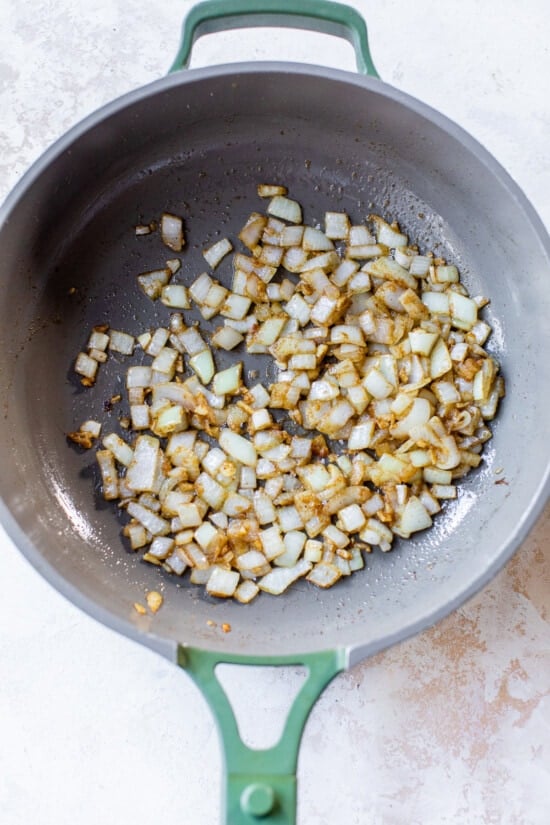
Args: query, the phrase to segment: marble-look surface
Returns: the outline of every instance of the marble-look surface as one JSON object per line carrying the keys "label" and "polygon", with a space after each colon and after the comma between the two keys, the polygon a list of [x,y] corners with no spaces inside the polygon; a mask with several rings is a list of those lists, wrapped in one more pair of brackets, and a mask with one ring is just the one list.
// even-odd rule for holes
{"label": "marble-look surface", "polygon": [[[306,825],[546,825],[550,820],[550,514],[549,507],[527,541],[489,587],[438,626],[366,662],[336,680],[322,696],[307,725],[300,757],[299,823]],[[2,582],[0,602],[0,822],[4,825],[133,825],[137,823],[204,825],[218,821],[221,762],[216,732],[204,702],[187,677],[165,661],[85,617],[45,584],[2,533],[0,539]],[[508,168],[550,227],[550,13],[544,0],[442,3],[434,0],[355,2],[368,19],[374,59],[383,78],[438,108],[469,130]],[[166,72],[176,48],[182,11],[190,2],[138,4],[125,0],[23,0],[0,0],[0,198],[5,196],[34,158],[77,120],[109,100]],[[272,33],[268,37],[221,35],[197,44],[194,66],[245,58],[303,59],[353,69],[353,58],[348,45],[327,48],[321,37]],[[297,684],[296,672],[252,674],[240,701],[250,706],[259,694],[267,707],[255,728],[258,739],[273,738],[280,712]]]}

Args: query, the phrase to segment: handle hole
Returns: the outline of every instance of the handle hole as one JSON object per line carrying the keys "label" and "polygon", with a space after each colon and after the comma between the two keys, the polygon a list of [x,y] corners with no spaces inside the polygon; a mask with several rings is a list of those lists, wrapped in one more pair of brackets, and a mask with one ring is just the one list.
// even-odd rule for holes
{"label": "handle hole", "polygon": [[267,749],[277,744],[281,737],[288,714],[297,695],[308,675],[308,669],[301,666],[247,666],[222,663],[216,666],[215,673],[233,708],[240,736],[246,746],[253,749]]}
{"label": "handle hole", "polygon": [[[336,36],[301,30],[261,27],[252,29],[240,29],[201,36],[193,46],[191,67],[195,68],[215,65],[220,63],[250,60],[279,60],[287,62],[301,62],[342,69],[355,72],[356,66],[355,53],[350,43]],[[231,61],[227,60],[229,54],[237,56]]]}

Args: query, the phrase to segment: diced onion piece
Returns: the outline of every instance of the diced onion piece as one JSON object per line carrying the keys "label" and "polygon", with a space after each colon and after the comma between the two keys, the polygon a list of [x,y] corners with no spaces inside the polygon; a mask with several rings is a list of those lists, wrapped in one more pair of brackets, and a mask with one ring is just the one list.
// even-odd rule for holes
{"label": "diced onion piece", "polygon": [[302,552],[307,539],[306,533],[296,530],[292,530],[285,533],[284,540],[285,552],[275,558],[274,563],[276,566],[287,567],[293,567],[297,562]]}
{"label": "diced onion piece", "polygon": [[408,336],[412,352],[420,355],[429,356],[435,343],[439,337],[438,333],[428,332],[421,329],[417,329],[410,331]]}
{"label": "diced onion piece", "polygon": [[279,595],[285,591],[291,584],[299,578],[309,573],[312,567],[311,563],[301,559],[294,566],[290,567],[280,567],[273,570],[257,582],[260,589],[273,595]]}
{"label": "diced onion piece", "polygon": [[405,288],[416,289],[417,285],[416,278],[407,270],[401,266],[395,261],[388,257],[380,257],[368,264],[365,268],[370,275],[394,282]]}
{"label": "diced onion piece", "polygon": [[247,346],[249,353],[252,345],[258,345],[266,347],[271,346],[277,339],[281,333],[286,323],[286,318],[282,317],[273,317],[268,319],[260,326],[258,330],[250,335],[250,339]]}
{"label": "diced onion piece", "polygon": [[155,537],[149,546],[148,552],[150,556],[154,556],[154,558],[163,560],[168,558],[174,547],[174,539],[172,539],[168,536],[155,536]]}
{"label": "diced onion piece", "polygon": [[254,249],[260,240],[267,221],[266,217],[258,213],[252,213],[238,236],[244,245],[250,250]]}
{"label": "diced onion piece", "polygon": [[291,246],[286,251],[282,260],[282,266],[290,272],[297,273],[301,271],[303,266],[305,265],[308,259],[308,252],[300,247]]}
{"label": "diced onion piece", "polygon": [[71,432],[67,434],[67,438],[71,441],[84,449],[91,449],[94,444],[94,437],[91,433],[83,432],[80,428],[79,430]]}
{"label": "diced onion piece", "polygon": [[457,490],[455,486],[451,484],[446,485],[440,484],[434,484],[431,489],[432,494],[438,499],[443,500],[449,500],[457,498]]}
{"label": "diced onion piece", "polygon": [[168,213],[163,213],[161,217],[160,226],[161,237],[164,244],[175,252],[181,252],[185,242],[183,232],[183,222],[181,217]]}
{"label": "diced onion piece", "polygon": [[433,268],[433,279],[435,283],[443,284],[452,283],[457,283],[459,280],[459,276],[457,268],[452,265],[438,265]]}
{"label": "diced onion piece", "polygon": [[453,326],[466,330],[470,330],[477,321],[477,314],[478,308],[476,303],[471,299],[451,290],[448,292],[449,308]]}
{"label": "diced onion piece", "polygon": [[304,231],[304,227],[299,225],[298,226],[294,225],[288,226],[285,225],[280,234],[279,239],[279,244],[282,248],[297,247],[301,246]]}
{"label": "diced onion piece", "polygon": [[376,215],[370,215],[369,220],[375,222],[378,242],[392,248],[408,245],[408,237],[397,230],[380,217]]}
{"label": "diced onion piece", "polygon": [[357,271],[359,267],[358,263],[352,260],[343,260],[336,268],[331,275],[331,282],[338,287],[342,288]]}
{"label": "diced onion piece", "polygon": [[98,463],[102,478],[102,492],[104,499],[109,500],[117,499],[119,494],[118,485],[118,478],[113,455],[110,450],[105,449],[96,451],[96,459]]}
{"label": "diced onion piece", "polygon": [[153,335],[149,337],[148,342],[144,345],[144,349],[147,351],[148,355],[157,356],[165,346],[169,337],[169,331],[165,328],[161,327],[156,329]]}
{"label": "diced onion piece", "polygon": [[430,374],[433,380],[445,374],[452,369],[452,363],[447,346],[443,339],[439,338],[431,351],[430,360]]}
{"label": "diced onion piece", "polygon": [[420,500],[415,496],[411,496],[406,504],[399,520],[399,524],[400,534],[406,537],[412,533],[426,529],[432,525],[432,518]]}
{"label": "diced onion piece", "polygon": [[423,277],[428,274],[432,261],[432,260],[429,256],[415,255],[412,259],[409,268],[410,273],[418,277]]}
{"label": "diced onion piece", "polygon": [[151,541],[152,536],[142,525],[136,522],[126,524],[121,533],[128,538],[132,550],[136,550],[149,544]]}
{"label": "diced onion piece", "polygon": [[392,393],[394,388],[381,371],[378,368],[374,367],[367,373],[363,381],[363,385],[370,395],[377,399],[383,399],[389,397]]}
{"label": "diced onion piece", "polygon": [[181,268],[181,261],[176,258],[172,259],[169,259],[165,262],[168,269],[174,274]]}
{"label": "diced onion piece", "polygon": [[126,385],[128,389],[141,388],[149,387],[151,383],[151,376],[152,372],[150,366],[131,366],[127,372]]}
{"label": "diced onion piece", "polygon": [[214,283],[214,280],[205,272],[200,274],[190,286],[189,289],[189,293],[192,298],[197,304],[202,305],[205,301],[210,290]]}
{"label": "diced onion piece", "polygon": [[88,340],[87,346],[88,350],[95,350],[106,351],[109,341],[109,336],[104,332],[93,329]]}
{"label": "diced onion piece", "polygon": [[139,345],[145,351],[152,337],[148,331],[137,336],[137,341]]}
{"label": "diced onion piece", "polygon": [[415,428],[421,427],[427,424],[432,414],[432,407],[429,401],[425,398],[417,397],[414,400],[406,415],[391,428],[391,433],[393,437],[403,438],[404,437],[414,437]]}
{"label": "diced onion piece", "polygon": [[233,248],[231,243],[228,238],[224,238],[203,251],[203,256],[211,268],[215,269],[221,261]]}
{"label": "diced onion piece", "polygon": [[449,299],[448,294],[428,291],[421,294],[421,299],[430,312],[436,315],[449,315]]}
{"label": "diced onion piece", "polygon": [[375,425],[374,419],[369,420],[371,421],[355,425],[351,430],[348,440],[347,446],[350,451],[358,451],[368,449],[374,433]]}
{"label": "diced onion piece", "polygon": [[195,483],[195,488],[197,495],[213,509],[218,511],[222,506],[227,494],[226,490],[216,481],[212,477],[206,473],[201,473]]}
{"label": "diced onion piece", "polygon": [[434,467],[425,467],[423,471],[424,480],[430,484],[436,484],[449,485],[452,480],[452,472],[449,470],[444,470]]}
{"label": "diced onion piece", "polygon": [[353,260],[365,260],[375,258],[384,254],[385,248],[378,244],[360,244],[362,245],[349,246],[347,247],[346,254],[347,258]]}
{"label": "diced onion piece", "polygon": [[126,508],[128,513],[139,522],[154,536],[166,536],[170,531],[170,525],[168,521],[162,518],[152,511],[135,501],[131,500],[128,503]]}
{"label": "diced onion piece", "polygon": [[349,537],[341,530],[331,523],[322,531],[322,535],[329,541],[337,547],[342,548],[347,546],[350,541]]}
{"label": "diced onion piece", "polygon": [[257,584],[250,580],[245,580],[240,583],[233,594],[236,600],[243,604],[248,604],[256,597],[259,592],[259,588]]}
{"label": "diced onion piece", "polygon": [[233,349],[237,346],[244,340],[244,336],[239,332],[228,326],[224,326],[219,328],[211,337],[211,342],[213,346],[229,351]]}
{"label": "diced onion piece", "polygon": [[109,449],[117,461],[125,466],[129,466],[132,462],[134,457],[134,450],[121,438],[116,433],[111,433],[104,437],[103,442],[103,446],[107,449]]}
{"label": "diced onion piece", "polygon": [[268,214],[281,218],[295,224],[300,224],[302,221],[302,212],[301,207],[298,202],[290,199],[282,195],[275,195],[271,200],[267,209]]}
{"label": "diced onion piece", "polygon": [[151,365],[152,370],[163,373],[171,377],[174,373],[175,365],[178,355],[177,351],[169,347],[164,347],[158,352]]}
{"label": "diced onion piece", "polygon": [[100,436],[102,426],[100,422],[90,419],[83,422],[80,426],[80,431],[84,433],[88,433],[92,438],[96,439]]}
{"label": "diced onion piece", "polygon": [[221,315],[227,318],[235,320],[241,320],[244,318],[248,311],[252,302],[249,298],[231,293],[224,302],[220,310]]}
{"label": "diced onion piece", "polygon": [[83,377],[93,383],[95,379],[98,368],[98,362],[87,354],[83,352],[80,352],[76,359],[74,367],[75,372]]}
{"label": "diced onion piece", "polygon": [[332,327],[330,335],[330,341],[334,344],[349,343],[361,346],[365,346],[365,339],[360,327],[355,325],[347,324],[345,325],[336,325]]}
{"label": "diced onion piece", "polygon": [[154,437],[145,435],[139,435],[134,446],[133,456],[128,468],[126,476],[126,483],[129,488],[137,492],[154,490],[157,476],[161,459],[160,444],[158,439]]}
{"label": "diced onion piece", "polygon": [[207,346],[203,338],[195,327],[190,327],[183,332],[179,334],[178,339],[187,354],[193,356],[207,350]]}
{"label": "diced onion piece", "polygon": [[260,197],[265,198],[273,198],[276,196],[285,196],[287,193],[287,187],[279,185],[273,184],[259,184],[257,187],[257,193]]}
{"label": "diced onion piece", "polygon": [[325,589],[333,586],[338,581],[342,574],[338,567],[331,563],[327,562],[320,562],[315,564],[307,576],[307,580],[318,587]]}
{"label": "diced onion piece", "polygon": [[269,563],[263,554],[256,550],[251,550],[239,556],[236,562],[239,571],[249,573],[255,576],[259,576],[264,575],[271,570]]}
{"label": "diced onion piece", "polygon": [[323,549],[323,543],[320,541],[312,539],[308,539],[305,544],[304,552],[304,556],[305,560],[314,563],[321,561]]}
{"label": "diced onion piece", "polygon": [[187,418],[181,406],[170,406],[161,412],[156,419],[154,426],[152,428],[156,435],[162,437],[166,437],[187,427]]}
{"label": "diced onion piece", "polygon": [[181,284],[168,284],[162,288],[160,298],[161,302],[166,306],[173,308],[190,309],[190,303],[187,288]]}
{"label": "diced onion piece", "polygon": [[267,409],[254,410],[250,418],[249,427],[251,432],[254,433],[272,427],[273,421],[270,414]]}
{"label": "diced onion piece", "polygon": [[95,360],[99,363],[105,363],[108,359],[107,353],[101,350],[97,350],[92,348],[93,349],[89,349],[88,353],[91,358]]}
{"label": "diced onion piece", "polygon": [[259,536],[265,558],[270,561],[274,559],[286,551],[286,548],[282,537],[280,528],[274,524],[273,526],[259,532]]}
{"label": "diced onion piece", "polygon": [[348,238],[350,227],[350,221],[348,215],[345,213],[331,212],[325,212],[325,235],[332,240],[344,240]]}
{"label": "diced onion piece", "polygon": [[215,367],[211,351],[208,348],[192,356],[189,360],[189,364],[200,380],[205,385],[211,381],[215,371]]}
{"label": "diced onion piece", "polygon": [[334,243],[322,231],[312,227],[306,226],[303,233],[302,242],[302,247],[309,252],[328,251],[334,249]]}
{"label": "diced onion piece", "polygon": [[170,279],[172,274],[170,268],[151,271],[140,274],[137,278],[139,286],[146,295],[153,300],[155,300],[160,297],[163,287],[167,284]]}
{"label": "diced onion piece", "polygon": [[216,544],[218,540],[218,532],[214,526],[208,522],[203,522],[194,533],[194,538],[196,542],[202,549],[205,553],[209,553],[212,546]]}
{"label": "diced onion piece", "polygon": [[[210,317],[217,312],[224,302],[228,294],[228,290],[219,283],[213,282],[209,289],[207,294],[204,300],[204,304],[199,307],[204,317]],[[208,311],[208,315],[206,314],[206,310]]]}
{"label": "diced onion piece", "polygon": [[327,251],[309,258],[301,265],[299,272],[304,273],[318,269],[322,269],[326,271],[332,270],[340,263],[340,259],[335,251]]}
{"label": "diced onion piece", "polygon": [[239,362],[222,371],[215,374],[213,380],[213,392],[218,395],[232,395],[237,393],[241,384],[242,362]]}
{"label": "diced onion piece", "polygon": [[221,448],[229,455],[233,458],[246,466],[255,467],[258,460],[258,456],[255,447],[250,441],[228,429],[223,428],[220,434],[219,443]]}
{"label": "diced onion piece", "polygon": [[227,514],[230,517],[239,517],[245,514],[251,507],[251,501],[247,496],[234,492],[230,492],[226,498],[223,507],[223,512]]}
{"label": "diced onion piece", "polygon": [[227,598],[233,596],[239,583],[240,577],[239,573],[235,571],[230,571],[218,566],[214,566],[206,584],[206,590],[210,595],[222,598]]}

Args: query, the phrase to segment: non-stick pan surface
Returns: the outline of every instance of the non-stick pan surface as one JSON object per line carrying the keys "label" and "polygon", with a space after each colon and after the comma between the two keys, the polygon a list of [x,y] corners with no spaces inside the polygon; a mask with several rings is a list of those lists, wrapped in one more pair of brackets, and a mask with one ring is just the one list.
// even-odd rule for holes
{"label": "non-stick pan surface", "polygon": [[[74,129],[38,162],[4,206],[0,266],[0,330],[2,403],[1,486],[6,522],[17,544],[54,584],[94,615],[131,635],[152,632],[168,646],[174,641],[243,653],[285,653],[355,645],[352,661],[437,619],[485,583],[517,547],[543,505],[548,476],[548,435],[550,271],[547,237],[535,214],[512,181],[475,141],[434,111],[378,81],[331,70],[282,64],[244,64],[168,77],[109,105]],[[397,546],[391,554],[372,553],[365,569],[326,593],[300,582],[280,599],[263,595],[247,608],[206,598],[201,590],[150,567],[124,547],[113,507],[100,499],[92,454],[69,448],[64,434],[90,414],[117,432],[123,405],[103,413],[103,403],[121,388],[121,375],[128,362],[112,356],[93,389],[82,390],[70,368],[92,325],[103,323],[134,333],[167,321],[168,311],[149,302],[136,288],[135,275],[160,265],[168,257],[158,238],[135,238],[133,226],[168,209],[185,216],[188,244],[183,256],[182,279],[188,282],[205,269],[201,248],[221,235],[234,238],[250,211],[260,207],[254,192],[257,182],[283,182],[303,205],[306,221],[322,220],[325,209],[344,209],[359,222],[372,210],[400,223],[413,240],[458,264],[470,292],[492,297],[485,316],[494,328],[490,347],[502,363],[508,389],[482,467],[462,482],[458,502],[448,504],[433,529]],[[133,614],[132,603],[162,578],[166,600],[151,626]],[[207,626],[206,619],[231,622],[232,634],[222,639]],[[228,284],[229,262],[220,266],[219,279]],[[501,468],[507,484],[496,484],[495,469]],[[253,365],[267,381],[265,361]]]}

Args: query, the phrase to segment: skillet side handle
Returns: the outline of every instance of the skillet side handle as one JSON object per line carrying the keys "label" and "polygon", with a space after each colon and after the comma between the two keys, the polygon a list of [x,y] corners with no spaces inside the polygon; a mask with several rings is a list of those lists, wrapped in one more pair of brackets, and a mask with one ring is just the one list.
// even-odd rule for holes
{"label": "skillet side handle", "polygon": [[188,67],[193,46],[197,39],[204,35],[232,29],[266,26],[304,29],[337,36],[347,40],[355,50],[358,71],[379,78],[370,53],[367,29],[364,19],[355,9],[343,4],[329,0],[205,0],[192,8],[184,20],[179,51],[169,71],[174,72]]}
{"label": "skillet side handle", "polygon": [[[299,746],[305,724],[313,705],[327,684],[348,665],[346,651],[341,649],[294,656],[265,657],[229,655],[188,647],[178,646],[178,663],[193,679],[205,697],[216,719],[222,742],[226,768],[225,807],[225,825],[252,825],[260,820],[271,825],[295,825],[297,792],[296,770]],[[231,704],[215,673],[216,666],[222,663],[253,666],[260,665],[280,666],[291,665],[304,665],[309,673],[290,710],[280,740],[271,748],[262,750],[252,749],[243,743]]]}

